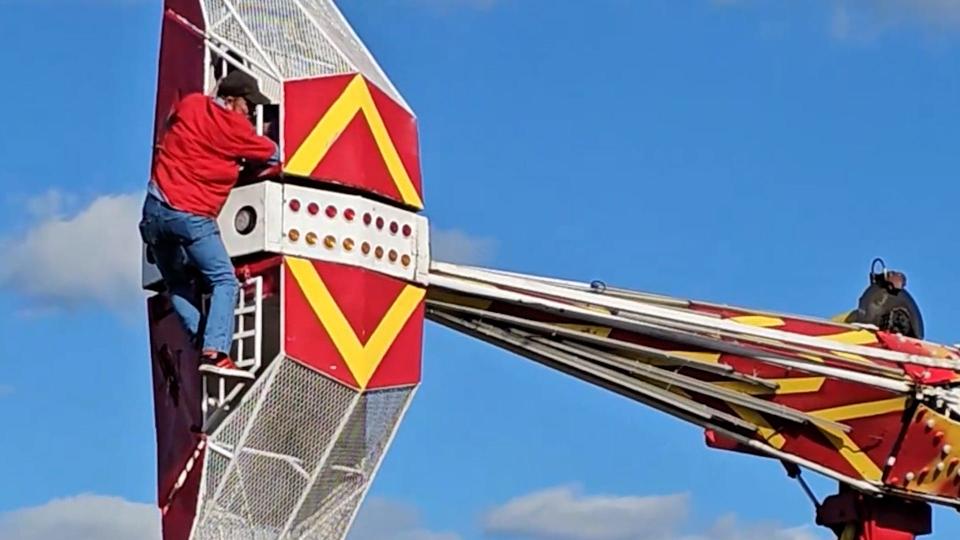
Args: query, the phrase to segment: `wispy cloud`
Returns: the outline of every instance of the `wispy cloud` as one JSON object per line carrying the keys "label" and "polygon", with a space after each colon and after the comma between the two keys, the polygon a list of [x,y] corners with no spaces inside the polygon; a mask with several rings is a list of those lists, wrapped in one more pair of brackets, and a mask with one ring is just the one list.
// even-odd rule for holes
{"label": "wispy cloud", "polygon": [[[21,202],[27,213],[25,229],[0,236],[0,247],[8,254],[0,264],[0,287],[10,290],[27,301],[27,306],[21,313],[31,316],[41,316],[60,310],[91,306],[105,307],[125,314],[139,308],[144,295],[140,286],[141,264],[141,241],[137,227],[142,203],[142,194],[110,194],[97,197],[84,206],[78,204],[78,196],[56,190],[52,190]],[[470,264],[491,263],[498,245],[493,238],[476,236],[456,229],[432,229],[431,234],[431,248],[434,257],[447,262]]]}
{"label": "wispy cloud", "polygon": [[140,291],[140,241],[137,226],[142,197],[131,194],[107,195],[98,197],[78,211],[69,213],[66,209],[73,196],[54,191],[28,201],[28,225],[25,231],[8,234],[0,239],[0,245],[7,255],[0,265],[0,286],[12,290],[28,301],[30,313],[43,313],[50,310],[74,308],[93,304],[119,310],[129,309],[143,295]]}
{"label": "wispy cloud", "polygon": [[485,529],[488,533],[522,536],[537,540],[632,540],[665,538],[675,525],[683,520],[687,511],[687,496],[679,495],[662,497],[610,496],[601,495],[583,496],[570,487],[559,487],[536,492],[518,497],[491,511],[485,518]]}
{"label": "wispy cloud", "polygon": [[514,499],[490,511],[484,519],[484,529],[490,535],[522,538],[532,540],[817,540],[820,536],[805,528],[786,529],[776,524],[740,524],[734,516],[726,516],[718,520],[706,531],[689,535],[682,530],[690,511],[690,497],[684,494],[656,496],[583,495],[573,486],[562,486],[535,492]]}
{"label": "wispy cloud", "polygon": [[[824,13],[830,35],[837,40],[856,42],[871,42],[889,32],[901,29],[911,29],[920,31],[927,35],[943,35],[960,31],[960,0],[822,0],[802,5],[804,9],[810,8],[820,10]],[[715,6],[760,7],[766,3],[761,0],[706,0]],[[802,7],[797,3],[797,10]]]}
{"label": "wispy cloud", "polygon": [[63,538],[74,540],[160,540],[160,512],[153,505],[130,502],[120,498],[85,494],[67,498],[57,499],[42,505],[0,514],[0,537],[21,540],[59,540]]}
{"label": "wispy cloud", "polygon": [[836,39],[867,41],[872,40],[891,30],[911,27],[937,33],[960,31],[960,3],[955,0],[842,0],[833,4],[830,25],[831,33]]}
{"label": "wispy cloud", "polygon": [[[809,528],[784,528],[772,523],[742,523],[733,515],[722,516],[705,531],[692,534],[681,532],[691,510],[689,495],[641,496],[584,495],[575,488],[567,486],[548,489],[518,497],[488,512],[483,523],[486,535],[535,540],[821,540],[827,537]],[[15,538],[19,540],[58,540],[68,533],[71,540],[160,540],[160,517],[155,505],[132,502],[116,497],[85,494],[56,500],[38,506],[0,513],[0,538]],[[463,540],[457,532],[433,530],[423,524],[418,509],[414,506],[383,498],[370,498],[361,509],[347,540]]]}
{"label": "wispy cloud", "polygon": [[460,540],[461,536],[452,532],[438,532],[427,529],[420,522],[419,511],[413,506],[381,498],[370,498],[359,512],[353,529],[346,540]]}
{"label": "wispy cloud", "polygon": [[444,262],[464,264],[487,264],[493,261],[497,248],[497,242],[493,237],[475,236],[457,229],[431,229],[430,235],[431,239],[431,255],[433,259]]}

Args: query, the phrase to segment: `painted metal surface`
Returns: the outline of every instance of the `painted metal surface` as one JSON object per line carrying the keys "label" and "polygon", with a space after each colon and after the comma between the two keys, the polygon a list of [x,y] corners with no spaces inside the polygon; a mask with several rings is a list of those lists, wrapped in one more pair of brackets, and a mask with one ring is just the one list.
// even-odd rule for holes
{"label": "painted metal surface", "polygon": [[148,318],[150,326],[150,346],[154,396],[158,483],[157,500],[163,515],[164,540],[186,540],[189,536],[189,527],[194,519],[201,467],[195,467],[185,478],[181,477],[197,446],[201,441],[200,428],[202,424],[200,375],[197,369],[197,354],[165,296],[154,296],[148,302]]}
{"label": "painted metal surface", "polygon": [[285,173],[343,185],[372,192],[418,210],[423,208],[423,200],[416,118],[361,74],[288,81],[284,85],[284,127]]}
{"label": "painted metal surface", "polygon": [[[218,221],[225,247],[233,258],[258,257],[265,253],[282,254],[358,267],[400,279],[425,285],[429,264],[429,225],[425,216],[356,194],[341,193],[273,181],[262,181],[235,188],[227,199]],[[142,284],[146,289],[157,289],[161,278],[154,265],[148,261],[144,263]]]}
{"label": "painted metal surface", "polygon": [[173,105],[182,97],[194,92],[202,92],[204,88],[205,66],[205,49],[202,37],[188,27],[190,25],[202,29],[204,25],[201,8],[198,0],[165,0],[161,32],[161,41],[159,55],[153,143],[156,144],[163,129]]}
{"label": "painted metal surface", "polygon": [[[236,265],[239,280],[252,286],[240,299],[233,353],[239,365],[257,377],[251,383],[198,374],[197,351],[169,309],[159,272],[144,253],[143,286],[159,294],[149,300],[158,443],[158,505],[163,513],[163,540],[232,540],[236,538],[339,540],[345,537],[420,382],[425,283],[429,259],[427,218],[415,213],[424,207],[416,120],[409,107],[331,0],[167,0],[164,9],[156,107],[156,137],[162,130],[175,100],[191,92],[211,93],[226,70],[239,69],[253,75],[273,104],[254,125],[272,116],[284,165],[267,173],[245,171],[218,220],[224,242]],[[198,286],[196,304],[204,303]]]}
{"label": "painted metal surface", "polygon": [[[940,503],[960,505],[960,452],[950,472],[954,446],[960,449],[960,435],[949,415],[958,413],[956,391],[951,388],[958,356],[956,349],[832,321],[721,306],[550,279],[476,268],[436,263],[431,268],[427,318],[580,378],[617,392],[704,427],[711,447],[773,457],[813,469],[869,493],[888,493]],[[938,408],[937,429],[924,429],[907,421],[918,407]],[[905,469],[914,470],[909,481],[905,480]]]}
{"label": "painted metal surface", "polygon": [[291,357],[359,391],[416,384],[420,381],[425,288],[362,269],[290,257],[285,258],[285,300],[286,306],[285,347]]}
{"label": "painted metal surface", "polygon": [[937,412],[924,405],[920,405],[906,421],[905,431],[896,453],[893,455],[894,465],[890,467],[884,479],[892,487],[908,491],[940,496],[947,498],[960,498],[960,424],[952,418]]}

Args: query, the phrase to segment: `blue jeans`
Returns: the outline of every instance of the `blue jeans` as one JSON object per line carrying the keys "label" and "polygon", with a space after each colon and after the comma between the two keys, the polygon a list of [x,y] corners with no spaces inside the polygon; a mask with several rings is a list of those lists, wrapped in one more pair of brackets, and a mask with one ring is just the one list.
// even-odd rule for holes
{"label": "blue jeans", "polygon": [[234,328],[234,313],[239,287],[234,268],[223,244],[217,223],[214,219],[175,210],[149,193],[144,203],[142,219],[139,226],[142,239],[149,247],[167,288],[174,309],[194,341],[200,332],[201,316],[198,292],[192,287],[188,269],[190,264],[199,271],[212,291],[210,305],[203,333],[203,349],[229,354],[232,344]]}

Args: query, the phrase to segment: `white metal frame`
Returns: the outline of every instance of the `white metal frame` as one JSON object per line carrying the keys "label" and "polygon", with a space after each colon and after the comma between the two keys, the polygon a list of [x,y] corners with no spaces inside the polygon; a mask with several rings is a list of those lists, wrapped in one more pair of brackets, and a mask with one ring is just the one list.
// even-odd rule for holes
{"label": "white metal frame", "polygon": [[288,519],[283,529],[278,538],[283,538],[290,532],[299,513],[309,494],[314,483],[318,481],[320,475],[327,466],[329,458],[333,451],[336,447],[344,430],[353,418],[353,414],[357,406],[363,400],[363,394],[358,392],[353,397],[339,424],[329,442],[327,447],[311,473],[310,478],[301,495],[297,503],[291,511]]}
{"label": "white metal frame", "polygon": [[561,287],[529,279],[444,263],[433,263],[431,269],[439,273],[430,277],[431,282],[453,280],[457,283],[465,284],[465,280],[486,284],[490,288],[501,290],[498,286],[508,287],[513,290],[544,294],[590,304],[608,309],[615,313],[624,312],[647,316],[664,322],[692,324],[704,329],[735,333],[741,336],[779,341],[783,343],[851,354],[899,363],[960,370],[960,362],[925,357],[893,351],[843,343],[775,329],[752,326],[727,319],[719,319],[695,313],[634,301]]}
{"label": "white metal frame", "polygon": [[[691,344],[722,352],[755,358],[768,363],[801,369],[813,373],[835,378],[849,380],[897,392],[909,392],[913,387],[909,383],[850,370],[832,367],[812,361],[806,362],[783,355],[759,354],[750,348],[714,339],[684,333],[670,327],[647,323],[620,316],[603,313],[579,307],[573,304],[515,291],[502,289],[490,284],[456,278],[446,275],[430,274],[430,284],[452,290],[513,303],[536,305],[555,311],[575,314],[585,320],[597,322],[662,338]],[[716,319],[704,317],[702,323],[717,323]],[[822,340],[821,347],[832,346],[835,342]],[[595,297],[589,302],[598,305]],[[704,324],[701,328],[711,328],[708,324]]]}
{"label": "white metal frame", "polygon": [[[237,343],[237,357],[233,360],[239,368],[247,370],[256,376],[260,374],[262,366],[262,355],[263,329],[262,318],[263,276],[254,276],[245,282],[238,295],[238,304],[233,314],[237,322],[232,340]],[[201,409],[205,425],[213,412],[219,410],[230,410],[239,394],[253,382],[237,381],[228,386],[226,379],[218,376],[202,374],[202,398]],[[245,356],[244,340],[250,337],[254,337],[254,348],[252,356]],[[244,322],[247,314],[254,314],[254,328],[245,328]],[[253,303],[247,305],[248,288],[253,288]]]}
{"label": "white metal frame", "polygon": [[[332,0],[314,0],[315,3],[325,6],[333,17],[328,22],[339,29],[346,40],[352,40],[356,45],[359,53],[365,57],[373,73],[364,73],[361,67],[342,47],[339,39],[331,35],[317,19],[318,15],[301,0],[272,0],[278,2],[287,2],[298,10],[325,43],[339,58],[324,61],[326,72],[304,77],[283,72],[272,56],[270,49],[266,48],[241,15],[233,0],[217,0],[226,10],[229,15],[214,21],[206,7],[206,2],[201,1],[203,16],[207,29],[204,31],[184,20],[195,32],[203,36],[209,48],[225,58],[225,52],[222,47],[226,46],[273,80],[282,89],[284,81],[357,72],[362,74],[372,81],[407,111],[413,114],[409,105],[347,20],[337,5]],[[241,50],[237,44],[224,37],[218,30],[228,18],[235,20],[246,38],[267,64],[265,66]],[[236,66],[253,76],[259,78],[255,73],[251,73],[245,66]],[[350,70],[337,69],[337,64],[349,66]],[[284,97],[280,96],[276,96],[282,105]],[[209,67],[209,59],[205,66]]]}

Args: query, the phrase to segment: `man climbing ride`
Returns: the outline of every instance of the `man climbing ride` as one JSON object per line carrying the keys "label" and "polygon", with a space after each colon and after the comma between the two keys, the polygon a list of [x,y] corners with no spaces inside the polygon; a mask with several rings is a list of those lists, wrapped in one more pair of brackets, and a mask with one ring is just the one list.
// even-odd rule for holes
{"label": "man climbing ride", "polygon": [[[230,357],[234,328],[234,309],[239,288],[234,268],[222,241],[216,220],[228,195],[238,179],[241,159],[256,162],[269,162],[278,160],[277,145],[268,138],[257,135],[249,118],[249,109],[269,103],[252,76],[235,69],[220,81],[216,98],[197,93],[187,95],[174,106],[158,143],[139,228],[167,288],[173,307],[193,340],[201,348],[200,371],[221,376],[252,379],[253,375],[237,367]],[[191,285],[189,270],[191,266],[197,269],[212,291],[209,311],[202,327],[198,296]]]}

